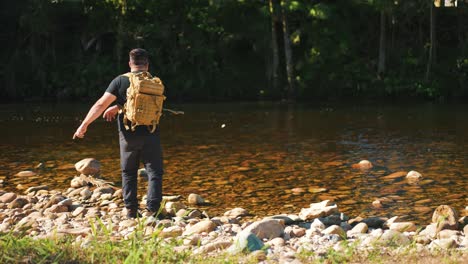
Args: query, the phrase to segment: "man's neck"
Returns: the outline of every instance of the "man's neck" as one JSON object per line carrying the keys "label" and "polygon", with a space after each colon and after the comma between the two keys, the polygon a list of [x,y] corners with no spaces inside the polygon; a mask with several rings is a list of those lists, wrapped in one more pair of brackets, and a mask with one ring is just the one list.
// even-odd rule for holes
{"label": "man's neck", "polygon": [[148,68],[144,67],[146,68],[140,67],[133,67],[129,70],[131,70],[131,72],[137,72],[148,71]]}

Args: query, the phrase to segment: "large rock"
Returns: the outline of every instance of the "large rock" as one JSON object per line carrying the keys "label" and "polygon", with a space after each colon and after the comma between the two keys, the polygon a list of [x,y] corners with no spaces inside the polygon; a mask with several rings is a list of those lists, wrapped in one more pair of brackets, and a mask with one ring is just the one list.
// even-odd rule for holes
{"label": "large rock", "polygon": [[183,203],[179,202],[177,202],[169,201],[165,203],[165,209],[168,214],[175,215],[176,213],[177,212],[182,209],[185,209],[186,207]]}
{"label": "large rock", "polygon": [[393,230],[386,230],[383,234],[378,240],[378,242],[386,244],[392,244],[402,246],[411,244],[410,243],[410,241],[408,237],[397,231]]}
{"label": "large rock", "polygon": [[27,216],[22,219],[16,224],[15,229],[24,229],[29,228],[34,225],[36,221],[31,217]]}
{"label": "large rock", "polygon": [[55,204],[51,206],[49,210],[52,213],[59,213],[68,212],[68,206]]}
{"label": "large rock", "polygon": [[295,223],[296,222],[298,222],[303,221],[298,217],[300,216],[294,215],[285,215],[281,214],[283,215],[275,215],[267,217],[265,218],[270,219],[274,219],[283,221],[286,225],[291,225]]}
{"label": "large rock", "polygon": [[328,216],[334,213],[338,213],[338,208],[336,204],[332,204],[329,200],[327,200],[317,203],[312,203],[309,208],[302,208],[300,213],[299,216],[304,221],[326,216]]}
{"label": "large rock", "polygon": [[394,230],[400,232],[409,232],[416,231],[417,229],[416,225],[414,223],[410,222],[394,222],[396,223],[391,223],[389,227],[390,230]]}
{"label": "large rock", "polygon": [[465,236],[461,243],[459,244],[462,246],[466,248],[468,248],[468,236],[465,235]]}
{"label": "large rock", "polygon": [[346,233],[340,226],[336,225],[333,225],[329,227],[322,231],[323,234],[330,235],[334,234],[339,236],[344,239],[346,239],[347,236]]}
{"label": "large rock", "polygon": [[241,252],[251,252],[262,249],[264,247],[264,243],[254,234],[245,230],[244,230],[237,235],[232,246],[227,251],[233,254],[237,254]]}
{"label": "large rock", "polygon": [[368,229],[368,225],[366,223],[360,222],[362,223],[359,223],[355,226],[349,231],[348,232],[349,235],[362,234],[367,233]]}
{"label": "large rock", "polygon": [[224,213],[224,216],[231,218],[235,218],[245,216],[246,216],[250,213],[248,211],[242,208],[235,208],[230,210],[229,210]]}
{"label": "large rock", "polygon": [[18,196],[14,193],[13,193],[9,192],[11,193],[6,193],[1,196],[0,197],[0,202],[3,203],[9,203],[16,199],[17,197]]}
{"label": "large rock", "polygon": [[99,161],[93,158],[86,158],[76,163],[75,166],[76,170],[82,174],[87,175],[95,175],[99,173],[101,168],[101,165]]}
{"label": "large rock", "polygon": [[101,186],[103,187],[99,187],[95,189],[94,189],[93,193],[96,194],[96,193],[101,194],[113,194],[115,190],[114,189],[114,188],[107,186]]}
{"label": "large rock", "polygon": [[18,197],[10,203],[8,205],[8,209],[23,208],[25,205],[29,203],[29,202],[26,198],[22,197]]}
{"label": "large rock", "polygon": [[80,188],[87,185],[87,182],[82,179],[83,178],[77,177],[75,177],[71,180],[70,185],[73,188]]}
{"label": "large rock", "polygon": [[258,221],[251,224],[244,229],[245,232],[249,232],[255,234],[258,238],[263,239],[270,239],[282,236],[284,233],[284,226],[280,221],[272,219],[263,219],[265,220]]}
{"label": "large rock", "polygon": [[87,200],[88,199],[92,196],[92,192],[88,189],[90,188],[85,188],[80,191],[80,195],[83,199]]}
{"label": "large rock", "polygon": [[179,236],[183,233],[183,229],[181,227],[177,226],[173,226],[165,228],[159,233],[159,235],[157,236],[164,238],[173,237],[177,237]]}
{"label": "large rock", "polygon": [[77,217],[77,216],[86,214],[86,210],[87,211],[85,207],[79,206],[81,207],[77,207],[74,211],[73,209],[72,215],[75,217]]}
{"label": "large rock", "polygon": [[445,239],[460,236],[461,234],[461,232],[456,230],[445,229],[440,231],[437,236],[438,239]]}
{"label": "large rock", "polygon": [[48,208],[54,205],[59,203],[64,200],[67,199],[67,198],[59,194],[55,194],[57,195],[53,195],[50,199],[45,206],[45,208]]}
{"label": "large rock", "polygon": [[217,226],[213,221],[209,220],[205,220],[205,221],[198,222],[198,223],[186,229],[183,233],[184,236],[186,236],[194,234],[199,234],[204,232],[208,233],[214,230]]}
{"label": "large rock", "polygon": [[432,219],[432,223],[436,223],[437,225],[437,230],[439,231],[445,229],[450,229],[454,230],[458,229],[458,215],[457,211],[453,208],[447,205],[439,205],[441,206],[437,207],[433,214]]}
{"label": "large rock", "polygon": [[193,251],[193,254],[206,254],[213,251],[218,250],[222,250],[231,246],[233,242],[229,241],[215,241],[213,242],[212,242],[202,246],[199,248]]}
{"label": "large rock", "polygon": [[435,223],[429,225],[419,233],[419,235],[424,236],[426,236],[430,238],[435,238],[437,235],[437,224]]}
{"label": "large rock", "polygon": [[327,227],[326,226],[320,219],[316,218],[311,224],[311,228],[315,228],[319,230],[323,230]]}
{"label": "large rock", "polygon": [[40,185],[42,186],[37,186],[28,188],[25,192],[25,193],[29,193],[36,192],[42,190],[47,190],[50,188],[46,185]]}
{"label": "large rock", "polygon": [[445,238],[447,239],[439,239],[433,240],[429,246],[429,248],[438,249],[452,249],[457,247],[458,246],[456,241],[454,239],[450,238]]}
{"label": "large rock", "polygon": [[380,217],[370,217],[362,220],[362,222],[366,223],[367,224],[369,228],[382,228],[384,224],[387,220],[387,219]]}

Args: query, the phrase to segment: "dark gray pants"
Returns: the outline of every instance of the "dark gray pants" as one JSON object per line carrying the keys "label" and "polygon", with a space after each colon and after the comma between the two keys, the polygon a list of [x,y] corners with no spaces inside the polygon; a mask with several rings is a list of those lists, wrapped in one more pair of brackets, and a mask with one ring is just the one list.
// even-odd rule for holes
{"label": "dark gray pants", "polygon": [[163,162],[162,155],[162,151],[160,141],[159,128],[154,133],[150,133],[143,135],[134,134],[130,132],[124,131],[119,131],[120,145],[120,153],[122,176],[122,187],[125,206],[129,209],[138,209],[138,203],[137,192],[138,180],[137,172],[141,160],[144,165],[148,175],[147,205],[147,209],[153,212],[158,212],[162,199]]}

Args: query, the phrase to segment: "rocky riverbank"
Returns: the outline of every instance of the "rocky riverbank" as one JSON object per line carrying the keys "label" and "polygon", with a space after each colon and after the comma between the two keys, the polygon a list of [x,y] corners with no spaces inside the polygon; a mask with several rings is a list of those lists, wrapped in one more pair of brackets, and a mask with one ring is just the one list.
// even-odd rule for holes
{"label": "rocky riverbank", "polygon": [[[247,211],[241,208],[234,208],[219,216],[211,216],[206,212],[199,210],[198,206],[204,203],[203,197],[198,194],[191,194],[187,197],[166,195],[163,212],[168,219],[159,220],[152,216],[146,216],[136,219],[127,219],[122,198],[122,191],[104,180],[89,175],[99,173],[99,164],[91,159],[75,165],[78,171],[88,173],[76,177],[70,182],[71,187],[66,190],[49,190],[48,185],[29,187],[22,193],[0,191],[0,233],[8,233],[25,235],[37,238],[48,238],[60,236],[73,236],[78,245],[85,248],[98,229],[105,229],[111,239],[116,241],[128,239],[135,232],[139,230],[147,237],[156,236],[165,241],[182,241],[173,248],[177,252],[187,251],[193,254],[218,254],[222,252],[229,254],[251,254],[259,261],[286,263],[300,263],[300,255],[312,255],[316,258],[325,257],[330,251],[339,252],[350,250],[361,252],[364,256],[374,248],[386,248],[397,254],[404,249],[410,249],[419,254],[444,251],[456,251],[468,257],[468,218],[465,210],[460,214],[453,208],[448,205],[440,205],[433,211],[432,222],[424,226],[418,226],[409,221],[403,221],[397,216],[388,219],[380,217],[360,218],[353,218],[340,212],[338,205],[327,200],[311,204],[294,215],[253,216]],[[140,206],[144,207],[145,202],[144,197]],[[22,176],[29,173],[21,172]]]}

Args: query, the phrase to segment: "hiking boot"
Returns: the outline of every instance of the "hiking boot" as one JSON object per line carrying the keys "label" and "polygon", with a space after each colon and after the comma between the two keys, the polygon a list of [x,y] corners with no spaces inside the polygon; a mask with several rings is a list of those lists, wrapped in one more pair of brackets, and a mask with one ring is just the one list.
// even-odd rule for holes
{"label": "hiking boot", "polygon": [[165,214],[162,212],[154,212],[148,209],[147,208],[143,214],[143,216],[148,217],[152,216],[159,220],[167,219],[171,218],[169,217]]}
{"label": "hiking boot", "polygon": [[127,218],[130,219],[138,218],[142,217],[141,213],[136,209],[127,208]]}

